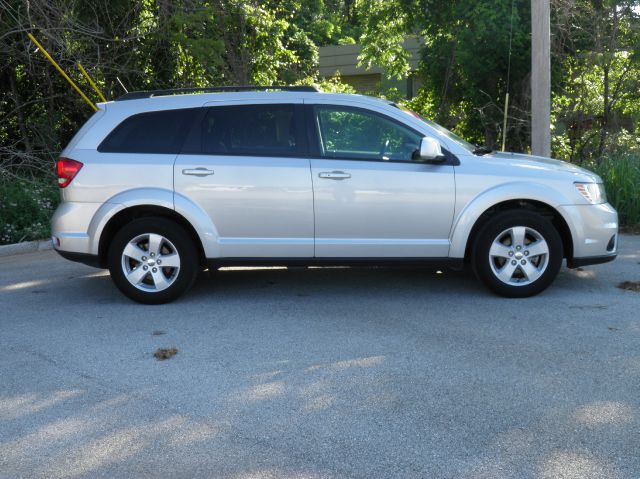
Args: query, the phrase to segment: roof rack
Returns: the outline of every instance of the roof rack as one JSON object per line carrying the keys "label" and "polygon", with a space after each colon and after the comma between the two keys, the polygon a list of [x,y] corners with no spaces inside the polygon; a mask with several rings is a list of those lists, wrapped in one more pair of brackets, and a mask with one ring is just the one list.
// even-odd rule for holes
{"label": "roof rack", "polygon": [[148,98],[159,96],[180,94],[218,92],[229,92],[260,91],[275,90],[284,91],[309,92],[320,92],[315,86],[223,86],[221,87],[183,88],[158,90],[140,91],[129,92],[117,98],[116,101],[130,100]]}

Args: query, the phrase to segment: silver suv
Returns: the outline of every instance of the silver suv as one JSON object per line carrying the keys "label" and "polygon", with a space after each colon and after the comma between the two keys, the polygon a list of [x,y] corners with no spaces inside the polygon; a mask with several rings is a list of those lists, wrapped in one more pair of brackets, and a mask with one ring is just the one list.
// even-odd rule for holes
{"label": "silver suv", "polygon": [[569,267],[606,262],[616,257],[618,222],[616,211],[608,204],[601,179],[593,173],[561,161],[518,154],[491,152],[468,143],[444,128],[390,102],[358,95],[320,93],[309,87],[220,88],[197,94],[191,91],[134,92],[101,106],[65,148],[56,166],[63,200],[53,218],[53,240],[56,250],[66,258],[110,270],[114,282],[123,293],[138,302],[158,304],[173,300],[189,289],[201,269],[237,265],[335,265],[444,263],[455,268],[470,262],[478,277],[497,294],[519,298],[540,293],[554,280],[565,257]]}

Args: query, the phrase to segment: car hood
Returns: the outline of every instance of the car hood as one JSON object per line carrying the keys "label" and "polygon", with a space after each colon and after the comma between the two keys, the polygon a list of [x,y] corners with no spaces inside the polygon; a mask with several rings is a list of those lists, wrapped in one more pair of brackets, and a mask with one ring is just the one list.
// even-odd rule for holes
{"label": "car hood", "polygon": [[596,182],[601,183],[602,181],[600,177],[594,173],[590,171],[567,162],[546,157],[506,152],[496,152],[482,158],[489,158],[502,162],[506,162],[512,167],[538,171],[543,175],[563,173],[573,175],[576,181]]}

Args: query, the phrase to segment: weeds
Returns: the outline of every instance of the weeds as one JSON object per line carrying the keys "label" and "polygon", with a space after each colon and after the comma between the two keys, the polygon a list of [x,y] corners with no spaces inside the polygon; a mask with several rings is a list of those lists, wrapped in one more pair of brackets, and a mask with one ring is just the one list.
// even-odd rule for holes
{"label": "weeds", "polygon": [[623,225],[636,225],[640,224],[640,152],[631,152],[630,153],[622,154],[607,159],[597,166],[592,167],[594,171],[601,176],[605,184],[608,198],[610,203],[615,207],[619,214],[620,222]]}
{"label": "weeds", "polygon": [[43,239],[50,236],[50,219],[59,201],[59,192],[54,178],[38,179],[16,179],[15,177],[3,176],[0,180],[0,244],[9,244],[23,241]]}

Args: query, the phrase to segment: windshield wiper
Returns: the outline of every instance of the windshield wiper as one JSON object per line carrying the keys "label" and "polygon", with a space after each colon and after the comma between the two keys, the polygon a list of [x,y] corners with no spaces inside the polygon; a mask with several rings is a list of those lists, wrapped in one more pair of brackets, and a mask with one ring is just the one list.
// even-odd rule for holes
{"label": "windshield wiper", "polygon": [[486,146],[476,146],[472,153],[476,155],[481,155],[490,154],[494,152],[494,150]]}

